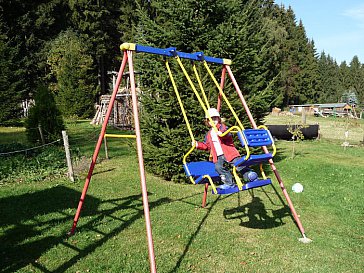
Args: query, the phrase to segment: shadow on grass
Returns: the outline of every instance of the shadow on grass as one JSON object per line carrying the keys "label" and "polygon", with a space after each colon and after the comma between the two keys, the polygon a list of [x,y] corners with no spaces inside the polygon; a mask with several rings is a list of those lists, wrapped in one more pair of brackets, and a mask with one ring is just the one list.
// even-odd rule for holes
{"label": "shadow on grass", "polygon": [[[90,230],[102,235],[103,237],[99,240],[93,243],[88,244],[85,248],[81,249],[76,248],[67,242],[62,243],[65,245],[70,245],[71,248],[78,251],[78,254],[74,256],[56,269],[51,272],[63,272],[75,264],[81,259],[85,257],[94,251],[123,230],[128,227],[137,220],[144,217],[144,211],[142,205],[142,195],[138,194],[122,198],[107,200],[103,203],[109,203],[114,205],[115,207],[97,212],[97,217],[89,221],[83,226],[79,226],[78,230],[81,232],[83,231]],[[114,220],[120,221],[122,223],[115,228],[106,233],[96,228],[102,225],[101,221],[106,217],[109,217]],[[172,202],[172,200],[168,198],[162,198],[153,202],[149,202],[149,206],[150,210],[151,210],[161,205]],[[118,211],[124,209],[131,209],[135,211],[127,216],[129,216],[128,220],[126,220],[122,217],[115,217],[113,214]]]}
{"label": "shadow on grass", "polygon": [[207,211],[204,217],[203,217],[194,233],[191,235],[189,240],[183,252],[179,258],[175,266],[170,272],[171,273],[173,273],[177,271],[181,265],[182,262],[184,258],[188,252],[191,245],[194,240],[199,233],[203,225],[204,224],[213,208],[220,198],[222,196],[218,196],[211,204],[211,205],[206,208]]}
{"label": "shadow on grass", "polygon": [[[63,186],[57,186],[52,188],[41,191],[3,198],[0,199],[1,216],[0,217],[0,225],[3,231],[3,235],[1,239],[0,252],[2,257],[0,260],[0,272],[14,272],[30,263],[35,265],[39,257],[45,252],[62,241],[62,238],[51,235],[45,235],[50,229],[63,223],[67,222],[71,222],[72,217],[65,213],[65,210],[73,208],[81,193]],[[90,202],[97,204],[100,203],[98,199],[90,197]]]}
{"label": "shadow on grass", "polygon": [[[285,205],[281,197],[272,184],[275,193],[279,199],[282,204],[281,208],[275,210],[271,210],[271,215],[269,215],[264,203],[260,197],[254,196],[253,191],[251,193],[252,199],[250,203],[230,209],[225,209],[223,213],[224,217],[228,220],[240,219],[240,225],[248,228],[259,229],[269,229],[284,225],[283,218],[291,216],[289,207]],[[261,191],[266,195],[273,205],[277,205],[272,200],[264,189],[265,188],[261,188]]]}
{"label": "shadow on grass", "polygon": [[[94,241],[88,241],[85,247],[79,248],[76,242],[67,238],[66,233],[71,226],[73,217],[67,211],[75,209],[81,193],[60,185],[53,188],[37,192],[4,198],[0,199],[1,216],[0,221],[2,232],[0,248],[1,257],[0,272],[15,272],[30,264],[42,272],[64,272],[83,258],[92,253],[98,248],[137,220],[144,217],[141,194],[128,196],[127,197],[102,201],[89,195],[87,197],[87,204],[82,211],[82,216],[77,231],[93,231],[100,235],[100,240]],[[59,245],[63,246],[76,253],[73,257],[65,262],[59,259],[61,264],[55,269],[49,270],[39,259],[44,253]],[[115,221],[121,221],[115,228],[107,232],[101,231],[106,228],[101,222],[106,217]],[[148,204],[151,209],[173,201],[168,198],[162,198]],[[129,209],[127,214],[120,217],[113,216],[116,211]],[[90,218],[84,225],[80,223]],[[106,205],[108,208],[102,209],[101,207]]]}
{"label": "shadow on grass", "polygon": [[110,168],[106,170],[101,170],[97,172],[93,172],[93,175],[95,175],[104,173],[113,171],[117,168]]}

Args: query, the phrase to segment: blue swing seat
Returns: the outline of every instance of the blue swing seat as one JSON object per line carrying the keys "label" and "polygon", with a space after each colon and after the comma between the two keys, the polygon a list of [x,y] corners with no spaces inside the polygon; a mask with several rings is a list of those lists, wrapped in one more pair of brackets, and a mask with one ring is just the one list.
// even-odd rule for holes
{"label": "blue swing seat", "polygon": [[196,185],[202,182],[205,183],[209,181],[203,176],[209,175],[214,182],[219,181],[220,181],[220,177],[218,173],[216,172],[214,163],[209,161],[198,161],[194,162],[190,162],[183,165],[185,172],[187,176],[188,177],[192,176],[195,181]]}
{"label": "blue swing seat", "polygon": [[[209,175],[214,182],[220,181],[220,176],[215,170],[215,163],[208,161],[199,161],[195,162],[190,162],[185,164],[184,167],[187,177],[193,177],[196,184],[208,183],[208,179],[204,178],[204,176]],[[246,183],[243,186],[242,191],[255,188],[264,186],[272,183],[270,178],[265,180],[257,180]],[[218,186],[216,189],[218,194],[231,194],[239,192],[239,189],[237,185],[233,187],[228,189],[220,189]],[[212,191],[213,195],[215,193]]]}

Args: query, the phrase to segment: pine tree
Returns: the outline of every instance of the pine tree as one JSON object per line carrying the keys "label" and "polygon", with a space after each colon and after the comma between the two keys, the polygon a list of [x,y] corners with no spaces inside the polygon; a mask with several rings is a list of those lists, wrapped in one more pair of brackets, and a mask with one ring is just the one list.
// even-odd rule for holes
{"label": "pine tree", "polygon": [[41,84],[36,90],[35,99],[35,105],[29,111],[29,115],[26,121],[26,131],[28,140],[33,143],[41,143],[42,137],[38,129],[41,128],[43,137],[46,143],[60,139],[62,135],[61,132],[65,128],[63,120],[61,115],[56,105],[53,95],[47,87]]}
{"label": "pine tree", "polygon": [[50,43],[47,62],[50,66],[52,75],[55,80],[53,86],[53,90],[56,95],[56,100],[62,113],[67,116],[90,117],[93,113],[94,109],[95,93],[96,89],[94,83],[94,75],[90,72],[92,69],[92,57],[88,53],[87,47],[82,39],[74,32],[70,30],[61,33],[55,40]]}
{"label": "pine tree", "polygon": [[17,53],[17,48],[14,48],[9,45],[9,40],[5,32],[5,27],[3,23],[0,18],[0,84],[0,100],[2,104],[2,109],[0,112],[0,125],[10,125],[16,123],[21,116],[21,111],[20,107],[21,103],[21,92],[17,92],[18,87],[21,86],[21,81],[15,71],[15,67],[14,60]]}
{"label": "pine tree", "polygon": [[331,103],[340,101],[341,95],[340,87],[341,85],[339,79],[339,73],[338,66],[335,60],[329,55],[326,56],[325,52],[322,52],[319,59],[318,63],[319,67],[319,81],[322,89],[319,101],[322,103]]}
{"label": "pine tree", "polygon": [[[269,110],[273,95],[272,90],[267,88],[274,75],[268,73],[269,67],[264,65],[267,54],[260,56],[258,52],[265,43],[266,32],[261,30],[263,25],[261,6],[265,1],[238,1],[218,2],[210,0],[196,2],[191,0],[185,1],[180,0],[174,2],[152,1],[150,9],[142,12],[138,29],[137,43],[163,48],[172,46],[176,47],[178,51],[189,52],[203,51],[206,55],[218,57],[229,58],[233,59],[233,69],[238,82],[244,82],[243,91],[246,95],[254,117],[260,120]],[[139,54],[137,58],[137,69],[142,71],[143,96],[141,121],[143,134],[144,154],[146,165],[152,172],[167,179],[178,180],[183,177],[181,161],[184,154],[190,148],[191,142],[175,95],[161,57]],[[185,106],[196,139],[202,140],[207,128],[203,125],[204,113],[187,82],[175,62],[171,59],[171,66]],[[207,73],[199,66],[204,86],[212,106],[216,105],[218,93],[212,82],[208,80]],[[227,94],[242,120],[246,121],[246,116],[237,97],[232,88],[228,85],[225,90]],[[224,103],[221,113],[228,118],[228,126],[235,123]],[[222,66],[210,65],[219,80]],[[189,73],[193,74],[189,61],[183,60]],[[202,156],[198,153],[191,155],[190,160],[194,160]]]}
{"label": "pine tree", "polygon": [[355,91],[360,102],[363,102],[364,96],[364,71],[363,66],[360,62],[358,57],[356,56],[355,55],[350,63],[349,70],[349,80],[350,88],[348,88],[354,91]]}
{"label": "pine tree", "polygon": [[13,0],[15,1],[3,1],[2,4],[4,22],[8,29],[9,46],[18,49],[13,59],[14,63],[14,69],[12,72],[17,75],[22,79],[16,90],[21,98],[27,98],[31,97],[39,81],[44,78],[46,71],[46,58],[43,50],[46,41],[54,38],[65,25],[67,21],[66,10],[62,0],[55,0],[45,1],[41,0],[29,1]]}

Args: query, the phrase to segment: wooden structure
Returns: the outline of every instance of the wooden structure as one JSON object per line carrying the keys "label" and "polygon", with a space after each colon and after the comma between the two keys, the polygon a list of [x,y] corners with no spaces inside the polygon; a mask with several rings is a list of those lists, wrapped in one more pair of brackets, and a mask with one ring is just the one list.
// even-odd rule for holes
{"label": "wooden structure", "polygon": [[35,103],[33,99],[26,99],[22,101],[21,105],[23,113],[23,117],[28,117],[30,107],[31,108],[34,104],[35,106]]}
{"label": "wooden structure", "polygon": [[[130,73],[128,72],[123,73],[123,78],[125,78],[126,86],[119,88],[114,102],[113,109],[109,118],[108,124],[116,128],[124,130],[134,130],[133,126],[134,122],[133,120],[132,105],[132,99],[129,85],[129,81]],[[100,103],[96,107],[96,114],[90,124],[99,125],[103,123],[110,101],[112,95],[102,95],[100,98]],[[113,89],[115,86],[115,80],[117,76],[117,72],[113,71],[113,72],[108,73],[113,75]],[[137,94],[139,95],[141,91],[138,86],[136,89]],[[139,74],[138,72],[134,72],[134,74]]]}

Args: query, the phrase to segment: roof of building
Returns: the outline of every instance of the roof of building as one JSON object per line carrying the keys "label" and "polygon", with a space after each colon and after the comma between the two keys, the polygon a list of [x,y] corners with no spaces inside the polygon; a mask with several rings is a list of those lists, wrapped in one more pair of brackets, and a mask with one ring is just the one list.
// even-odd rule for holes
{"label": "roof of building", "polygon": [[294,105],[288,105],[291,107],[310,107],[327,108],[342,108],[346,106],[346,105],[350,106],[346,103],[327,103],[323,104],[310,104]]}
{"label": "roof of building", "polygon": [[347,105],[349,104],[345,103],[328,103],[326,104],[319,104],[318,107],[321,108],[342,108],[346,106]]}

